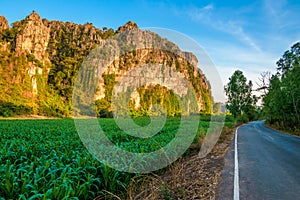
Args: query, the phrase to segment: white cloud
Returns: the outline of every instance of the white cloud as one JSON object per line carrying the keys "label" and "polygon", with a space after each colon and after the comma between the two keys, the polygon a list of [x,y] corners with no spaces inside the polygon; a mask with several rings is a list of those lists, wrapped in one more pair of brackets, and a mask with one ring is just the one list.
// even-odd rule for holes
{"label": "white cloud", "polygon": [[242,27],[237,27],[237,31],[233,33],[236,35],[243,41],[254,49],[259,52],[261,52],[261,51],[260,47],[256,44],[252,38],[251,38],[246,34],[245,33]]}
{"label": "white cloud", "polygon": [[197,21],[203,21],[207,20],[208,17],[212,11],[213,9],[214,11],[214,5],[212,4],[208,4],[208,5],[198,8],[200,7],[193,7],[188,9],[184,11],[178,11],[177,9],[177,13],[182,13],[180,14],[188,15],[192,20]]}
{"label": "white cloud", "polygon": [[286,0],[275,0],[277,1],[269,0],[264,0],[263,4],[266,17],[268,21],[268,22],[273,29],[274,30],[282,32],[288,31],[292,29],[295,31],[295,30],[300,28],[299,19],[300,15],[299,10],[300,9],[299,5],[294,5]]}
{"label": "white cloud", "polygon": [[183,11],[183,14],[187,14],[192,20],[202,23],[216,30],[232,35],[236,37],[245,44],[257,51],[261,51],[261,49],[251,37],[247,34],[245,32],[242,26],[243,22],[238,20],[229,20],[221,19],[216,17],[217,13],[212,13],[215,9],[214,5],[213,4],[209,4],[205,6],[200,8],[195,7],[187,9],[186,11]]}
{"label": "white cloud", "polygon": [[[239,69],[243,71],[248,80],[252,80],[255,89],[257,87],[256,82],[259,82],[258,78],[262,72],[269,71],[273,74],[276,72],[276,61],[281,57],[285,50],[289,49],[291,45],[295,43],[299,37],[300,25],[298,20],[300,15],[299,11],[300,6],[291,4],[284,0],[273,1],[271,0],[264,0],[264,1],[242,7],[243,12],[239,8],[235,9],[227,7],[223,7],[219,8],[212,4],[209,4],[202,7],[193,7],[177,8],[176,13],[184,17],[189,17],[190,20],[194,22],[196,28],[204,32],[202,35],[195,35],[193,36],[206,51],[210,56],[212,60],[215,64],[224,84],[228,83],[228,78],[232,75],[235,70]],[[199,65],[205,65],[200,59]],[[205,34],[205,31],[213,35]],[[202,28],[208,28],[203,31]]]}
{"label": "white cloud", "polygon": [[[280,58],[274,55],[267,52],[258,52],[254,50],[249,50],[249,48],[233,45],[229,42],[225,41],[218,41],[206,39],[202,38],[203,42],[201,45],[205,48],[205,50],[209,55],[211,59],[217,67],[218,73],[219,73],[224,84],[228,83],[228,78],[232,75],[234,71],[238,69],[242,71],[247,75],[247,79],[253,81],[254,84],[257,80],[258,81],[259,74],[265,71],[269,71],[274,74],[276,70],[276,61]],[[201,59],[199,63],[201,66]]]}
{"label": "white cloud", "polygon": [[214,9],[214,5],[213,4],[209,4],[205,6],[204,5],[203,10],[213,10]]}

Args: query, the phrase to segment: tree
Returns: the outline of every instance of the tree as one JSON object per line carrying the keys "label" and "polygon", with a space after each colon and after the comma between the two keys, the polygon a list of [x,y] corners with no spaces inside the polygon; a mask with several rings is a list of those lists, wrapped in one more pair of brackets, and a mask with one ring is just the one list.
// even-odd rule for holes
{"label": "tree", "polygon": [[258,87],[256,91],[258,91],[262,93],[261,97],[262,96],[263,97],[267,95],[269,86],[270,86],[271,74],[271,72],[267,71],[261,73],[259,79],[258,77],[259,82],[257,83],[256,81],[256,83]]}
{"label": "tree", "polygon": [[247,115],[247,112],[251,110],[255,109],[255,105],[257,101],[257,98],[253,95],[252,94],[252,83],[250,80],[247,85],[247,80],[242,71],[238,70],[236,70],[233,75],[229,78],[229,82],[224,88],[228,99],[226,103],[226,107],[233,115],[235,119],[240,116],[245,115]]}
{"label": "tree", "polygon": [[274,124],[280,128],[291,130],[295,131],[300,128],[300,87],[299,83],[300,77],[300,43],[298,42],[293,45],[290,49],[286,51],[276,64],[277,64],[277,74],[273,75],[270,81],[270,84],[268,88],[268,92],[263,99],[264,110],[265,116],[270,124]]}
{"label": "tree", "polygon": [[300,60],[300,42],[297,42],[292,46],[290,50],[286,51],[282,57],[282,58],[279,59],[276,64],[277,64],[277,71],[278,75],[284,75],[288,72],[292,70],[294,67],[295,66],[299,66]]}
{"label": "tree", "polygon": [[222,113],[222,103],[218,102],[216,103],[214,103],[213,108],[213,113],[218,114]]}

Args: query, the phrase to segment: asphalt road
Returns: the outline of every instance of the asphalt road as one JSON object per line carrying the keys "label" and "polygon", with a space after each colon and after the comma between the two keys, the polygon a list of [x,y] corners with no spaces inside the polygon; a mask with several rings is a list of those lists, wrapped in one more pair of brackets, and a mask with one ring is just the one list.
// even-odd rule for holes
{"label": "asphalt road", "polygon": [[[253,199],[257,200],[264,199],[269,199],[274,200],[278,199],[282,200],[289,199],[300,199],[300,138],[278,132],[264,126],[262,121],[257,122],[253,122],[242,126],[237,130],[239,178],[239,195],[240,199]],[[222,176],[223,180],[218,189],[217,199],[233,199],[234,161],[234,140],[231,145],[231,149],[225,159],[225,167]]]}

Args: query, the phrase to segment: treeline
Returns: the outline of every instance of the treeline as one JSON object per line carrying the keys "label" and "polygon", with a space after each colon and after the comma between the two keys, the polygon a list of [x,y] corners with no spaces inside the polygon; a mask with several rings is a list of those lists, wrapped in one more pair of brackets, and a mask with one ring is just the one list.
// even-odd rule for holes
{"label": "treeline", "polygon": [[[183,115],[194,113],[199,113],[199,109],[196,102],[191,97],[192,95],[190,90],[186,96],[182,97],[177,96],[173,91],[163,86],[159,85],[151,85],[151,84],[147,86],[144,85],[136,90],[137,95],[138,93],[139,100],[132,98],[131,97],[133,91],[128,91],[123,94],[120,94],[121,99],[115,99],[114,108],[117,112],[119,116],[124,116],[128,109],[129,113],[128,114],[134,118],[140,117],[165,115],[173,117]],[[110,74],[108,75],[103,75],[105,87],[105,97],[96,101],[95,104],[96,113],[97,117],[104,118],[108,118],[113,116],[112,105],[112,91],[116,83],[114,74]],[[204,110],[203,113],[207,114],[210,113]],[[180,100],[182,102],[181,107],[179,102]],[[211,102],[205,102],[207,104]]]}
{"label": "treeline", "polygon": [[276,126],[279,128],[288,130],[292,131],[296,131],[300,129],[300,68],[299,64],[300,60],[300,43],[298,42],[292,46],[290,50],[286,51],[276,64],[277,64],[277,73],[271,76],[269,84],[264,86],[269,90],[263,99],[264,112],[267,122]]}
{"label": "treeline", "polygon": [[260,81],[258,84],[259,88],[257,90],[262,92],[261,98],[262,100],[262,109],[256,105],[257,101],[259,98],[253,95],[253,85],[251,81],[248,82],[242,71],[236,70],[233,75],[229,79],[229,83],[224,87],[227,97],[226,108],[233,116],[237,122],[244,122],[253,121],[259,119],[265,119],[267,123],[280,129],[292,132],[296,132],[300,130],[300,65],[299,67],[300,59],[300,42],[298,42],[288,49],[277,62],[277,72],[273,75],[269,72],[265,72],[261,74]]}
{"label": "treeline", "polygon": [[253,93],[253,86],[252,81],[247,82],[247,80],[242,71],[238,70],[236,70],[233,75],[229,78],[229,82],[224,88],[226,94],[228,99],[227,98],[226,106],[227,110],[232,114],[235,120],[235,123],[245,123],[251,121],[258,120],[261,116],[261,109],[258,107],[256,105],[258,99],[255,95],[251,94]]}

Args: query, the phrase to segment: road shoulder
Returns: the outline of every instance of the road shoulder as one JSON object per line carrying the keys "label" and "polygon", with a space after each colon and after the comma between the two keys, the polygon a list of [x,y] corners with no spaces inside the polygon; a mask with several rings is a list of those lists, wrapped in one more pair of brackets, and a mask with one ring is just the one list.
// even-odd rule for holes
{"label": "road shoulder", "polygon": [[191,152],[170,166],[169,169],[158,176],[154,174],[143,177],[137,177],[134,181],[136,185],[140,185],[137,189],[133,189],[129,192],[129,196],[135,199],[147,199],[151,200],[158,199],[216,199],[218,195],[218,187],[222,180],[221,175],[225,165],[227,152],[231,149],[231,144],[233,140],[235,128],[230,128],[224,127],[222,134],[214,148],[205,158],[201,159],[198,157],[199,149],[195,149]]}

